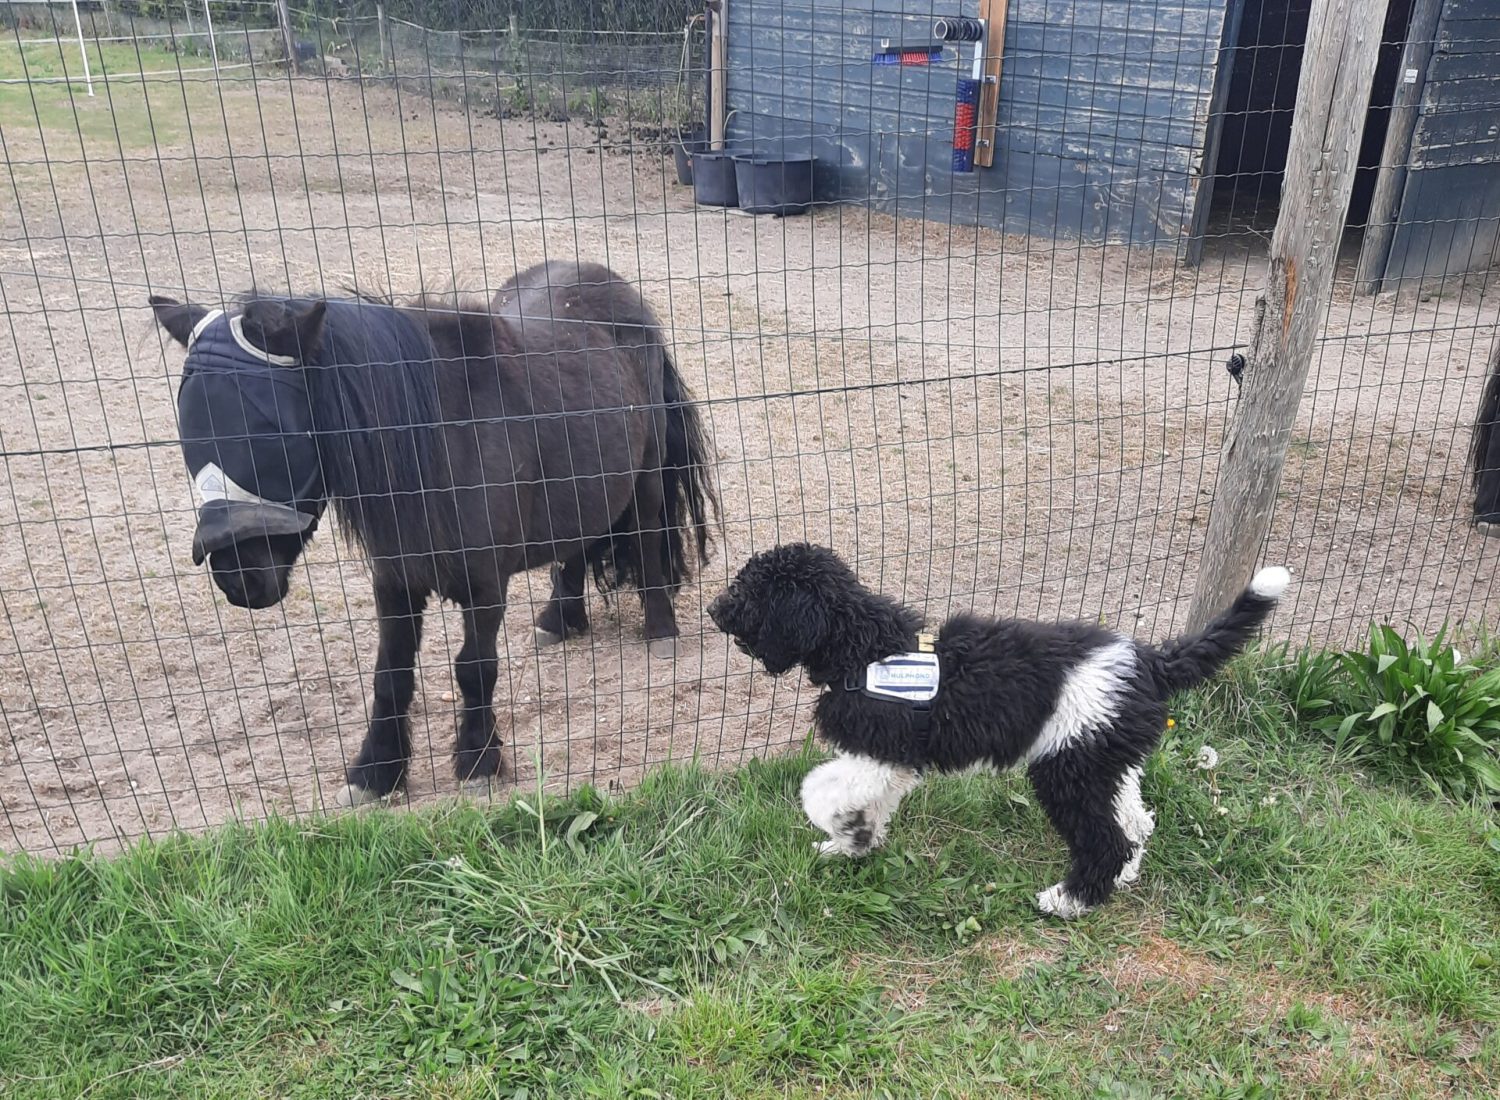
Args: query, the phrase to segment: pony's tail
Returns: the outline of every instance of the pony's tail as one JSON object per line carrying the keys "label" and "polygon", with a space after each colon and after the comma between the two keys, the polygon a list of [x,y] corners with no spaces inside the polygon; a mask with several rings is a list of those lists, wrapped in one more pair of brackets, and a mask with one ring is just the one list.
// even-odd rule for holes
{"label": "pony's tail", "polygon": [[1472,437],[1470,452],[1471,482],[1475,493],[1474,506],[1474,521],[1500,523],[1500,342],[1496,343],[1489,366],[1489,371]]}
{"label": "pony's tail", "polygon": [[[711,478],[715,456],[701,416],[686,385],[664,347],[663,352],[664,396],[667,418],[666,446],[662,473],[664,502],[662,524],[668,536],[663,540],[664,570],[674,591],[693,574],[694,567],[708,564],[712,522],[719,518],[719,504]],[[689,539],[693,553],[689,557]]]}
{"label": "pony's tail", "polygon": [[[650,524],[663,531],[661,567],[671,596],[692,576],[695,566],[707,565],[712,538],[711,526],[719,517],[719,502],[710,477],[715,456],[700,413],[664,345],[662,349],[663,395],[666,417],[666,431],[660,472],[663,502],[659,515],[639,518],[640,525]],[[627,509],[608,537],[594,543],[588,554],[598,589],[605,593],[624,584],[645,585],[635,509]],[[648,471],[641,476],[657,476],[659,471]]]}

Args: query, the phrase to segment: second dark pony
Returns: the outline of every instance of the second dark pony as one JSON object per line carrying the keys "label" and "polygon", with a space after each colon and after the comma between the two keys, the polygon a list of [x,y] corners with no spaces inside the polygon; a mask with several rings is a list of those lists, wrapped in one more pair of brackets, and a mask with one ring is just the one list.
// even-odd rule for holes
{"label": "second dark pony", "polygon": [[1482,533],[1500,537],[1500,341],[1497,341],[1491,355],[1486,383],[1482,392],[1479,414],[1474,427],[1470,450],[1470,471],[1474,492],[1473,521]]}

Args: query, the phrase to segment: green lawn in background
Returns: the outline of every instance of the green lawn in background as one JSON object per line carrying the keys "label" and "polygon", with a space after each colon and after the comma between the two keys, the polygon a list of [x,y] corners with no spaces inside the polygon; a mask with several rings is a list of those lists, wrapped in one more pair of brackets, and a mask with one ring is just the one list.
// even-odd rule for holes
{"label": "green lawn in background", "polygon": [[[0,31],[0,81],[24,80],[28,83],[0,83],[0,126],[8,142],[44,140],[56,156],[77,155],[80,136],[90,157],[155,145],[168,145],[185,136],[187,107],[210,83],[200,86],[195,76],[179,77],[178,71],[210,66],[209,59],[125,43],[103,45],[86,39],[95,95],[88,95],[78,43],[65,39],[59,45],[50,41],[19,44],[13,31]],[[111,75],[143,73],[165,73],[148,79],[103,79]]]}

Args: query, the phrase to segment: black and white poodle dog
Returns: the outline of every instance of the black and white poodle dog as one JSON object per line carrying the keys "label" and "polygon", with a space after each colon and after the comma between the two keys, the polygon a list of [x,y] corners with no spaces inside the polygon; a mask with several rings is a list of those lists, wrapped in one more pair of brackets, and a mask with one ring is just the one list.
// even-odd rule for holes
{"label": "black and white poodle dog", "polygon": [[802,803],[811,822],[830,837],[819,850],[859,857],[880,844],[896,807],[929,769],[949,773],[981,764],[1001,768],[1024,763],[1040,803],[1070,849],[1071,865],[1064,880],[1037,895],[1040,910],[1068,919],[1106,902],[1117,886],[1135,882],[1154,819],[1141,798],[1142,763],[1159,743],[1170,697],[1211,677],[1253,637],[1291,580],[1284,567],[1263,568],[1228,609],[1198,633],[1158,645],[1139,642],[1088,623],[1049,624],[961,615],[949,619],[934,636],[925,634],[917,612],[864,587],[845,563],[829,548],[791,543],[754,555],[708,609],[715,624],[775,676],[801,665],[811,683],[825,689],[816,706],[816,729],[842,754],[811,771],[802,787]]}

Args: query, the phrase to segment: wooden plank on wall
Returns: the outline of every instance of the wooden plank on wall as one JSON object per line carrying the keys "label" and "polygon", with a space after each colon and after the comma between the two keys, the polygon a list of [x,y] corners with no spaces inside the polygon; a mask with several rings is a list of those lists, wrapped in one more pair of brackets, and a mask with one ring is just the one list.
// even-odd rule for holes
{"label": "wooden plank on wall", "polygon": [[712,6],[712,39],[710,45],[711,68],[710,85],[711,110],[710,119],[710,149],[721,150],[725,145],[728,17],[728,0],[717,0]]}
{"label": "wooden plank on wall", "polygon": [[977,138],[974,159],[977,166],[993,167],[996,145],[996,124],[999,92],[1009,0],[980,0],[980,17],[988,20],[984,62],[985,83],[981,89],[978,116]]}

